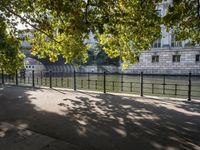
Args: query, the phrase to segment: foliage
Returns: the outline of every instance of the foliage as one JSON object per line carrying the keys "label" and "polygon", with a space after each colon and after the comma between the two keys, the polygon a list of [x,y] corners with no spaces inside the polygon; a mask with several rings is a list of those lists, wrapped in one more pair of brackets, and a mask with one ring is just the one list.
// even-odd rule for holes
{"label": "foliage", "polygon": [[173,2],[173,5],[170,5],[168,11],[167,15],[163,18],[164,23],[168,30],[173,29],[174,34],[176,35],[176,39],[181,41],[182,40],[190,39],[192,42],[196,41],[200,41],[200,1],[198,0],[187,0],[189,1],[183,0],[177,0]]}
{"label": "foliage", "polygon": [[118,66],[119,64],[119,57],[115,58],[112,58],[108,57],[108,56],[103,49],[103,46],[101,44],[97,43],[95,43],[92,48],[91,47],[88,51],[88,59],[86,64],[89,65],[113,65]]}
{"label": "foliage", "polygon": [[185,39],[190,38],[193,40],[199,40],[199,15],[194,11],[199,9],[199,5],[196,5],[198,0],[192,0],[188,1],[184,0],[176,0],[170,7],[167,15],[164,17],[159,16],[156,11],[157,5],[163,1],[161,0],[83,0],[6,0],[2,0],[0,7],[1,16],[4,17],[11,30],[17,33],[16,24],[19,22],[26,24],[34,29],[33,33],[34,37],[31,44],[33,45],[32,54],[37,55],[41,58],[49,55],[51,61],[56,61],[61,53],[66,60],[66,63],[73,63],[74,59],[79,62],[80,61],[86,62],[88,56],[87,52],[89,45],[84,41],[89,38],[89,33],[92,32],[95,36],[96,40],[102,45],[106,45],[103,49],[109,57],[114,58],[119,57],[126,62],[134,63],[138,54],[144,50],[148,50],[151,44],[154,41],[160,37],[161,25],[165,24],[169,30],[172,27],[180,39]]}
{"label": "foliage", "polygon": [[0,19],[0,68],[4,70],[8,73],[14,73],[16,69],[18,69],[22,67],[23,66],[23,62],[24,56],[20,51],[20,43],[18,39],[12,35],[9,35],[6,30],[6,25],[3,19],[1,17]]}

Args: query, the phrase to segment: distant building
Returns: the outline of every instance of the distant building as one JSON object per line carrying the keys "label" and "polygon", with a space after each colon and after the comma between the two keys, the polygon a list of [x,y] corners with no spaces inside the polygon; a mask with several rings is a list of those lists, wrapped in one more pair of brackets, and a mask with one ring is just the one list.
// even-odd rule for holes
{"label": "distant building", "polygon": [[[167,32],[165,27],[163,25],[162,28],[162,38],[159,39],[154,42],[150,51],[143,51],[139,57],[139,61],[137,64],[131,65],[130,65],[128,69],[123,72],[138,73],[142,71],[145,73],[168,74],[187,74],[190,72],[194,74],[200,74],[200,47],[198,46],[191,46],[189,45],[187,40],[185,41],[177,41],[174,36],[173,31]],[[165,15],[168,7],[171,2],[172,4],[172,0],[163,0],[163,2],[158,6],[157,10],[160,16],[161,15]]]}

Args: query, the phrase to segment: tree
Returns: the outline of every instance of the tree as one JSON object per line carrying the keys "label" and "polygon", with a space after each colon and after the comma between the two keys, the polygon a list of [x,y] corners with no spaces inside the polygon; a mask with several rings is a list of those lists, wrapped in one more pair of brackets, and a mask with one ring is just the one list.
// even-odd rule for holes
{"label": "tree", "polygon": [[190,39],[191,42],[200,41],[200,1],[198,0],[177,0],[173,2],[173,5],[170,5],[168,11],[167,15],[163,18],[163,21],[168,30],[173,29],[173,31],[176,36],[177,40],[183,40]]}
{"label": "tree", "polygon": [[170,6],[168,14],[164,17],[159,16],[156,11],[157,5],[163,1],[161,0],[82,0],[6,0],[2,0],[0,7],[1,14],[5,19],[9,25],[12,31],[16,32],[16,23],[20,22],[30,26],[35,29],[33,32],[34,38],[32,41],[33,48],[31,53],[41,58],[49,55],[51,61],[56,61],[61,53],[66,60],[66,63],[73,63],[74,59],[86,62],[87,58],[87,51],[89,47],[84,41],[88,38],[90,31],[94,34],[97,41],[103,45],[107,45],[103,49],[109,57],[114,58],[119,57],[124,61],[133,63],[137,60],[137,56],[141,51],[150,49],[150,44],[161,36],[161,25],[165,24],[168,29],[174,29],[175,33],[180,37],[189,38],[193,40],[199,40],[199,14],[196,10],[199,12],[199,0],[177,0]]}
{"label": "tree", "polygon": [[7,72],[8,73],[14,73],[16,69],[22,68],[23,66],[23,62],[24,56],[20,51],[20,43],[18,39],[12,35],[9,35],[6,30],[7,28],[5,23],[3,19],[1,17],[0,19],[0,68]]}
{"label": "tree", "polygon": [[115,58],[112,58],[108,57],[108,56],[103,49],[104,47],[104,46],[98,43],[94,43],[92,47],[88,50],[88,59],[86,64],[89,65],[112,65],[119,66],[119,57]]}

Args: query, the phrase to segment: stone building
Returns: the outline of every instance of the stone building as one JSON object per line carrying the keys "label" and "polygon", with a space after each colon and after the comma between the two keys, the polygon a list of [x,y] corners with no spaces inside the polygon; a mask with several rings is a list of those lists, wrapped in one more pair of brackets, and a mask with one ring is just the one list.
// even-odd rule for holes
{"label": "stone building", "polygon": [[[125,72],[134,73],[138,73],[142,71],[145,73],[153,74],[151,73],[160,74],[187,74],[190,72],[193,74],[200,74],[200,47],[198,46],[189,46],[188,41],[176,41],[174,34],[173,36],[173,31],[167,32],[165,27],[163,26],[161,27],[162,33],[162,38],[159,39],[152,44],[152,47],[150,51],[143,51],[139,57],[139,62],[136,64],[128,66],[130,67],[126,70],[123,71]],[[158,13],[163,16],[166,14],[168,6],[173,1],[171,0],[163,0],[163,4],[162,2],[157,8]]]}

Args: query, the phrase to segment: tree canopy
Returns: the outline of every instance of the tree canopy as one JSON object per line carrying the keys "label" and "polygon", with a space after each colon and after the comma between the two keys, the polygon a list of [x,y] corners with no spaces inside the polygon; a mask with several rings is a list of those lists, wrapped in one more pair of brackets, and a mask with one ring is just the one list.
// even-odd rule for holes
{"label": "tree canopy", "polygon": [[72,63],[76,60],[86,62],[87,58],[87,52],[89,45],[84,41],[89,38],[89,33],[92,32],[95,36],[95,38],[100,44],[105,45],[103,49],[109,57],[113,58],[120,57],[123,61],[133,63],[137,60],[137,56],[141,51],[150,49],[150,44],[161,36],[161,25],[165,25],[169,30],[173,29],[179,39],[190,39],[194,41],[200,40],[199,32],[200,20],[199,12],[200,12],[199,0],[177,0],[170,4],[169,9],[166,16],[163,17],[158,15],[156,10],[158,5],[163,1],[161,0],[82,0],[2,0],[0,6],[0,12],[1,16],[9,27],[11,31],[17,33],[16,24],[20,22],[29,26],[34,29],[32,33],[34,37],[32,41],[32,54],[38,55],[39,59],[49,55],[51,61],[56,61],[61,53],[66,60],[66,63]]}
{"label": "tree canopy", "polygon": [[98,43],[94,43],[92,47],[88,50],[88,56],[87,63],[84,65],[100,65],[98,66],[105,65],[110,65],[119,66],[120,61],[119,58],[120,57],[112,58],[108,57],[108,56],[103,49],[104,46]]}
{"label": "tree canopy", "polygon": [[15,36],[8,34],[6,25],[4,21],[0,17],[0,68],[4,70],[6,70],[7,73],[14,73],[16,69],[23,67],[23,63],[24,55],[21,53],[20,48],[20,42]]}
{"label": "tree canopy", "polygon": [[200,0],[174,0],[173,5],[171,5],[169,6],[167,15],[163,17],[163,22],[165,26],[169,29],[173,29],[174,34],[175,33],[177,40],[184,40],[189,39],[194,42],[196,41],[200,41]]}

